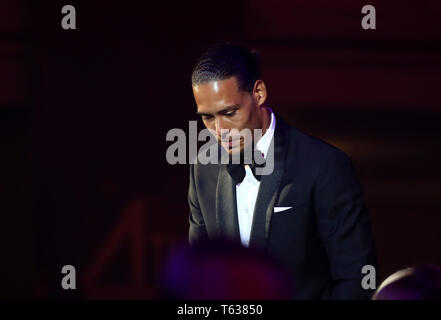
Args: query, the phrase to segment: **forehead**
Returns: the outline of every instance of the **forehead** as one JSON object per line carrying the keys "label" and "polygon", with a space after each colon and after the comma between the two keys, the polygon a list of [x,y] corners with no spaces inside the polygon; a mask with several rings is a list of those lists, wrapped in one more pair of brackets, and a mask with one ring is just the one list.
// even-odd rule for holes
{"label": "forehead", "polygon": [[212,81],[195,85],[192,87],[195,100],[198,107],[198,111],[203,111],[220,108],[230,105],[239,104],[243,96],[244,92],[241,92],[238,87],[237,81],[235,77],[232,77],[227,79],[215,81]]}

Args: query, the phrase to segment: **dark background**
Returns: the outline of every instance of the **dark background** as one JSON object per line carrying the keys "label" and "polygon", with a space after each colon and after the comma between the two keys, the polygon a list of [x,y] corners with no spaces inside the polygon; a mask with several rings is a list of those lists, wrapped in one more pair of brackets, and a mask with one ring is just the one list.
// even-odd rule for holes
{"label": "dark background", "polygon": [[[437,1],[311,1],[138,1],[43,1],[1,0],[0,7],[0,252],[1,277],[0,298],[155,298],[163,260],[172,245],[186,240],[188,209],[187,205],[188,165],[168,165],[164,154],[169,144],[165,139],[167,131],[173,128],[188,130],[188,120],[197,120],[189,76],[194,62],[209,45],[224,41],[239,42],[261,53],[270,106],[291,124],[344,150],[352,159],[364,188],[374,232],[382,278],[401,268],[426,263],[441,264],[441,150],[441,80],[441,3]],[[70,264],[76,267],[77,291],[66,291],[61,288],[61,267]],[[364,4],[375,5],[377,12],[377,30],[363,30],[361,9]],[[76,7],[77,30],[63,30],[61,8],[68,3]]]}

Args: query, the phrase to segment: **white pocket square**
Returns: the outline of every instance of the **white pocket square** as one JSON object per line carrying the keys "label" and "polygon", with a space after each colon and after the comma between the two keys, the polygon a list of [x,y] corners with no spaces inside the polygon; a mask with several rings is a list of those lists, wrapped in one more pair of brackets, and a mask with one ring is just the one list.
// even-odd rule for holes
{"label": "white pocket square", "polygon": [[291,207],[274,207],[274,211],[275,213],[284,211],[293,208]]}

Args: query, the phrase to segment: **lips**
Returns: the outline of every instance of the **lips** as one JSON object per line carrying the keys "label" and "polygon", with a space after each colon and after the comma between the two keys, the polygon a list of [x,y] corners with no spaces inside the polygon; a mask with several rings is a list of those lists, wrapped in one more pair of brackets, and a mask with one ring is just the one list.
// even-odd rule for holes
{"label": "lips", "polygon": [[234,140],[222,140],[221,143],[222,145],[227,146],[229,147],[227,148],[231,148],[237,144],[237,142],[241,139],[236,139]]}

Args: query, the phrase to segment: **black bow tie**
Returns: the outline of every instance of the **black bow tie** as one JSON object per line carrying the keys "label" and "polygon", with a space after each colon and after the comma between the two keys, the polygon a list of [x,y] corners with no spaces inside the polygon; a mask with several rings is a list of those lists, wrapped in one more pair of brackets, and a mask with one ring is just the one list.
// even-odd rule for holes
{"label": "black bow tie", "polygon": [[[243,164],[228,164],[227,166],[227,170],[230,175],[233,179],[236,185],[237,184],[241,183],[245,177],[246,174],[245,169],[245,165]],[[265,166],[265,163],[261,164],[258,164],[254,161],[249,165],[253,174],[256,179],[256,180],[261,181],[262,175],[256,173],[256,168],[260,168]]]}

